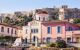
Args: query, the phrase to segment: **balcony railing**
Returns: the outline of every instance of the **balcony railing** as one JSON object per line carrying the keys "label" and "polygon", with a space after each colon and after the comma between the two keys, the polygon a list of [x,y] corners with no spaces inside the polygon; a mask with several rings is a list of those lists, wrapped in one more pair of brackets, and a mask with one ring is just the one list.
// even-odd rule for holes
{"label": "balcony railing", "polygon": [[71,31],[66,31],[66,33],[70,35],[71,34],[80,34],[80,30],[73,30]]}

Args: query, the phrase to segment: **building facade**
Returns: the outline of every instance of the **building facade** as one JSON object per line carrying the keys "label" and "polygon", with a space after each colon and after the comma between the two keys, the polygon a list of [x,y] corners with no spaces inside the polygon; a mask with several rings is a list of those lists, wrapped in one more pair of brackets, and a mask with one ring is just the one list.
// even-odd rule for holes
{"label": "building facade", "polygon": [[0,24],[0,36],[8,36],[17,37],[17,32],[18,28],[16,27],[11,26],[4,24]]}
{"label": "building facade", "polygon": [[36,18],[32,21],[30,22],[27,22],[29,23],[21,28],[23,29],[19,29],[18,32],[18,37],[22,38],[29,43],[35,43],[33,42],[38,41],[38,43],[44,43],[51,42],[55,42],[57,40],[62,39],[66,41],[67,42],[80,42],[80,36],[79,38],[80,34],[80,26],[76,25],[77,24],[70,23],[66,21],[56,20],[58,21],[52,20],[54,21],[46,20],[49,19],[49,14],[46,13],[44,16],[44,13],[40,12],[42,13],[36,14]]}
{"label": "building facade", "polygon": [[36,40],[37,38],[38,42],[38,43],[42,43],[51,42],[55,42],[57,40],[62,39],[66,41],[67,42],[80,42],[80,26],[70,23],[62,21],[54,21],[50,22],[52,21],[45,22],[35,21],[31,21],[33,22],[29,22],[27,26],[23,26],[22,31],[23,35],[21,36],[23,39],[27,39],[27,42],[32,42],[33,44]]}

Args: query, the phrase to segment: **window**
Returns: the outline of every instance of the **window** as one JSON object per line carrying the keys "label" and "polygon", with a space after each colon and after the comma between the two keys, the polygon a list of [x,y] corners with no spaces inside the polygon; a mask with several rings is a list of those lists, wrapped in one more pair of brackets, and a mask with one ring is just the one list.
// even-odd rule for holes
{"label": "window", "polygon": [[31,33],[38,33],[38,29],[31,29]]}
{"label": "window", "polygon": [[57,28],[57,33],[61,33],[61,27],[59,25]]}
{"label": "window", "polygon": [[31,33],[34,33],[34,31],[35,30],[31,29]]}
{"label": "window", "polygon": [[45,21],[45,17],[43,17],[43,21]]}
{"label": "window", "polygon": [[36,33],[38,33],[38,29],[35,29]]}
{"label": "window", "polygon": [[39,19],[40,21],[40,16]]}
{"label": "window", "polygon": [[1,32],[4,32],[4,27],[1,27]]}
{"label": "window", "polygon": [[47,37],[46,41],[47,41],[48,44],[51,40],[51,37]]}
{"label": "window", "polygon": [[15,33],[16,35],[16,31],[15,29]]}
{"label": "window", "polygon": [[72,27],[68,27],[68,31],[72,31],[74,29]]}
{"label": "window", "polygon": [[65,19],[69,17],[67,16],[69,15],[65,14]]}
{"label": "window", "polygon": [[68,44],[69,43],[71,42],[71,38],[69,36],[67,39]]}
{"label": "window", "polygon": [[9,28],[7,28],[7,33],[9,33]]}
{"label": "window", "polygon": [[32,33],[36,33],[36,29],[32,29],[35,31]]}
{"label": "window", "polygon": [[51,27],[48,27],[47,30],[48,32],[46,33],[50,34],[51,32]]}
{"label": "window", "polygon": [[13,34],[13,29],[11,29],[11,34]]}
{"label": "window", "polygon": [[27,33],[27,28],[26,30],[26,35]]}
{"label": "window", "polygon": [[80,27],[77,29],[80,30]]}

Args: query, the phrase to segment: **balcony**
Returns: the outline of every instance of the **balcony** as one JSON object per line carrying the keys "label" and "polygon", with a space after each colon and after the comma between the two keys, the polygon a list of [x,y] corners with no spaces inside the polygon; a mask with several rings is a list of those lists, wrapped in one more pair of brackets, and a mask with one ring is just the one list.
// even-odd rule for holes
{"label": "balcony", "polygon": [[69,35],[76,34],[80,34],[80,30],[74,30],[72,31],[66,31],[66,34]]}
{"label": "balcony", "polygon": [[73,34],[80,34],[80,30],[75,30],[77,31],[73,31]]}

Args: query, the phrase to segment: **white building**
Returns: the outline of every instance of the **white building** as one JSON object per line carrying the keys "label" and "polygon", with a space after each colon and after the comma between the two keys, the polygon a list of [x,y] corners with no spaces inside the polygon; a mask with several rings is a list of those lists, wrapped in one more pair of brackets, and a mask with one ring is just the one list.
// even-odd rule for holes
{"label": "white building", "polygon": [[34,19],[38,21],[49,21],[50,16],[49,15],[47,12],[43,12],[39,13],[36,13]]}

